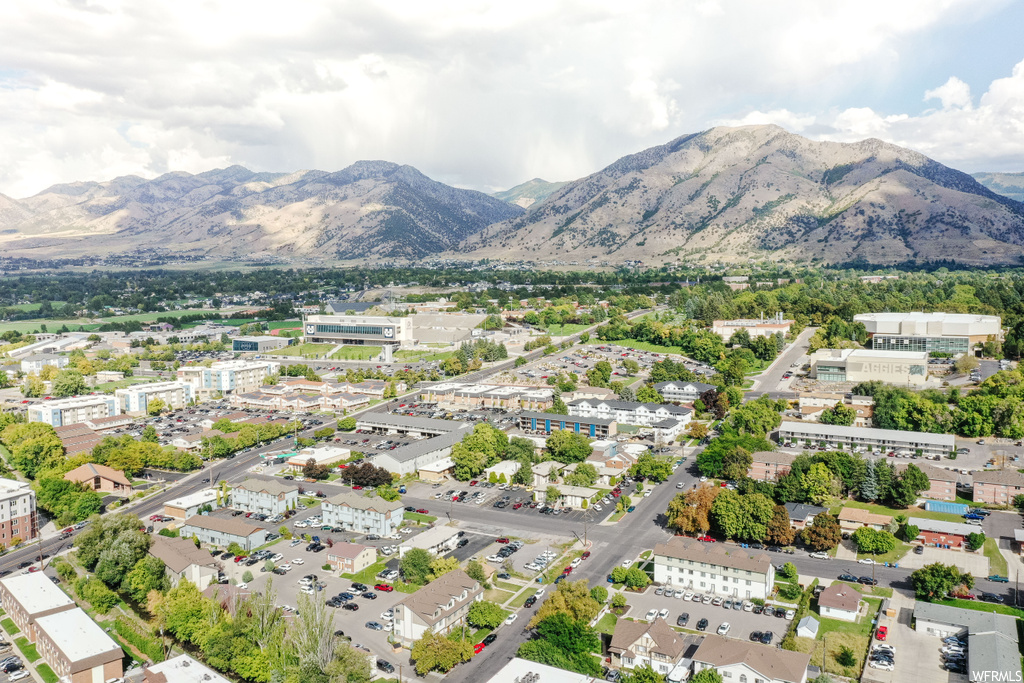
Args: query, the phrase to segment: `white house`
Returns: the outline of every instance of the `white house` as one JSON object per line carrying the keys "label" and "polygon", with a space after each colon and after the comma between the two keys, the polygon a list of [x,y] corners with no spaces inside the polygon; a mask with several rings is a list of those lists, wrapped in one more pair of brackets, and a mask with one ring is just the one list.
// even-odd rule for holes
{"label": "white house", "polygon": [[737,639],[707,634],[691,657],[694,675],[707,668],[716,670],[724,680],[736,683],[807,683],[807,669],[810,663],[810,655]]}
{"label": "white house", "polygon": [[675,537],[664,543],[655,545],[654,552],[654,582],[681,588],[691,588],[700,592],[747,599],[757,598],[764,599],[769,596],[774,584],[774,568],[769,555],[761,551],[752,555],[748,550],[716,543],[703,543],[688,537]]}
{"label": "white house", "polygon": [[462,623],[472,603],[483,599],[483,586],[460,569],[445,574],[404,599],[395,606],[395,616],[394,635],[401,643],[408,646],[422,637],[427,630],[436,633],[447,633],[455,626]]}
{"label": "white house", "polygon": [[656,424],[671,419],[681,422],[683,428],[688,424],[692,416],[692,410],[671,404],[644,403],[624,401],[582,399],[570,402],[567,406],[570,416],[611,420],[620,423],[652,427]]}
{"label": "white house", "polygon": [[662,618],[655,618],[653,622],[621,620],[617,623],[608,649],[614,663],[627,670],[649,666],[657,673],[664,676],[678,665],[687,649],[690,638],[676,632]]}
{"label": "white house", "polygon": [[231,497],[231,505],[234,509],[271,515],[282,514],[298,504],[298,488],[290,483],[275,480],[247,479],[232,490]]}
{"label": "white house", "polygon": [[698,382],[676,381],[667,381],[654,384],[654,388],[666,401],[686,403],[691,403],[699,399],[702,394],[709,390],[718,390],[714,385]]}
{"label": "white house", "polygon": [[860,606],[860,598],[861,594],[849,585],[842,583],[835,583],[821,591],[818,598],[819,612],[822,617],[852,622],[856,621]]}

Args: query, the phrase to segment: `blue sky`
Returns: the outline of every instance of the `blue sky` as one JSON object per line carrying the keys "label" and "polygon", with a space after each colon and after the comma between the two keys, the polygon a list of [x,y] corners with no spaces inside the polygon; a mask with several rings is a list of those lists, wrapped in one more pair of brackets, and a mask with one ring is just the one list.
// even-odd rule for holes
{"label": "blue sky", "polygon": [[237,163],[260,171],[337,170],[361,159],[383,159],[415,166],[432,178],[490,192],[536,177],[566,181],[596,171],[616,158],[710,126],[774,123],[808,137],[848,142],[871,136],[907,146],[961,170],[1024,171],[1024,2],[1005,0],[772,0],[565,0],[505,2],[494,0],[293,0],[287,3],[258,0],[78,0],[13,0],[0,24],[0,139],[7,163],[0,167],[0,194],[27,197],[54,183],[181,171],[198,172]]}

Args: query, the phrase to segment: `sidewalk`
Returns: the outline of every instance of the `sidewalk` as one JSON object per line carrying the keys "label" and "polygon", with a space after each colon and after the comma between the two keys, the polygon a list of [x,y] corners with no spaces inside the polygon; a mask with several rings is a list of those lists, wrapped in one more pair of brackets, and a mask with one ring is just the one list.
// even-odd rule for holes
{"label": "sidewalk", "polygon": [[855,549],[854,549],[852,541],[841,541],[837,548],[835,559],[840,560],[857,561],[857,554]]}

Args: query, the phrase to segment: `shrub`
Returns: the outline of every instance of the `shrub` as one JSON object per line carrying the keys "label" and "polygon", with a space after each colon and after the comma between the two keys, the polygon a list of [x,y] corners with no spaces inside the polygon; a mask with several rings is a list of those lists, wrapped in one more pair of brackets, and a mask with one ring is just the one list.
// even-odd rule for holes
{"label": "shrub", "polygon": [[621,609],[625,607],[627,603],[626,597],[622,593],[618,593],[613,596],[611,601],[610,606],[615,609]]}

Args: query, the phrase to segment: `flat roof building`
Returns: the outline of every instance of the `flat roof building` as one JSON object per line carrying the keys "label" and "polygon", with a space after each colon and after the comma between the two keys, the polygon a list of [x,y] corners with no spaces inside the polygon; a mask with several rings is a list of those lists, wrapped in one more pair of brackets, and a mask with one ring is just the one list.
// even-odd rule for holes
{"label": "flat roof building", "polygon": [[160,400],[166,408],[176,410],[184,408],[192,402],[195,398],[193,386],[187,382],[175,381],[169,381],[144,384],[139,384],[114,390],[120,412],[132,415],[143,415],[147,413],[150,405],[153,401]]}
{"label": "flat roof building", "polygon": [[203,664],[186,654],[183,654],[159,663],[147,666],[143,671],[143,677],[141,683],[230,683],[229,679],[222,676]]}
{"label": "flat roof building", "polygon": [[218,501],[218,489],[208,488],[165,502],[164,514],[179,519],[186,519],[198,514],[200,509],[206,505],[210,505],[211,509],[217,509],[222,505]]}
{"label": "flat roof building", "polygon": [[399,546],[400,557],[403,557],[410,550],[414,548],[421,548],[435,555],[440,555],[454,549],[459,539],[459,532],[451,527],[441,526],[436,526],[414,536]]}
{"label": "flat roof building", "polygon": [[810,356],[810,376],[822,382],[864,382],[877,380],[896,385],[922,385],[928,380],[928,353],[924,351],[859,349],[819,349]]}
{"label": "flat roof building", "polygon": [[306,317],[303,324],[304,342],[309,343],[356,345],[410,345],[414,342],[412,321],[408,317],[395,318],[375,316],[351,315],[312,315]]}
{"label": "flat roof building", "polygon": [[914,630],[938,637],[967,634],[967,644],[968,670],[972,672],[972,681],[1013,680],[1020,672],[1021,657],[1018,647],[1018,635],[1015,618],[1007,615],[918,601],[914,607]]}
{"label": "flat roof building", "polygon": [[250,352],[263,353],[283,348],[289,345],[291,339],[288,337],[264,335],[262,336],[243,336],[232,338],[232,352]]}
{"label": "flat roof building", "polygon": [[770,318],[747,319],[725,320],[713,320],[712,331],[722,337],[724,341],[728,342],[732,335],[739,330],[746,330],[750,337],[775,335],[780,333],[784,335],[788,333],[794,321],[784,319],[781,312]]}
{"label": "flat roof building", "polygon": [[779,442],[801,446],[815,447],[822,444],[831,449],[842,449],[873,453],[881,455],[892,451],[907,451],[915,455],[919,450],[921,455],[944,457],[956,450],[954,435],[883,429],[873,429],[783,420],[777,432]]}
{"label": "flat roof building", "polygon": [[591,438],[606,439],[617,434],[617,424],[614,419],[598,417],[588,417],[566,416],[544,413],[525,411],[519,415],[519,428],[528,433],[537,433],[547,435],[556,430],[568,430]]}
{"label": "flat roof building", "polygon": [[32,643],[37,641],[37,619],[76,608],[76,603],[41,571],[0,579],[0,603],[7,614]]}
{"label": "flat roof building", "polygon": [[82,609],[77,608],[39,618],[37,650],[61,680],[71,683],[92,683],[120,678],[123,672],[122,663],[124,652]]}
{"label": "flat roof building", "polygon": [[747,599],[757,598],[764,599],[770,595],[774,585],[774,568],[770,557],[764,552],[753,555],[741,548],[722,544],[702,543],[693,538],[673,537],[669,542],[656,545],[653,552],[654,566],[654,581],[661,584],[693,589],[700,592]]}
{"label": "flat roof building", "polygon": [[177,379],[192,386],[194,394],[200,397],[207,397],[219,394],[224,395],[239,393],[249,393],[257,391],[262,387],[264,378],[276,374],[280,368],[280,362],[262,360],[235,360],[214,362],[209,368],[200,365],[180,367],[177,371]]}
{"label": "flat roof building", "polygon": [[29,422],[41,422],[57,427],[83,423],[92,419],[103,418],[120,414],[117,400],[113,396],[105,395],[94,395],[46,401],[30,406],[27,411]]}
{"label": "flat roof building", "polygon": [[854,315],[853,321],[864,325],[875,349],[907,351],[942,352],[956,354],[973,352],[976,345],[982,344],[991,339],[998,341],[1002,339],[1001,317],[997,316],[935,312],[910,312],[904,313],[880,312]]}

